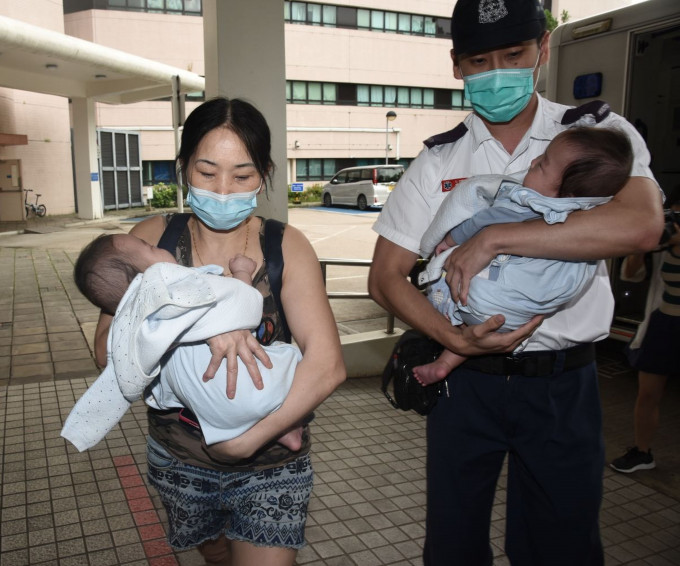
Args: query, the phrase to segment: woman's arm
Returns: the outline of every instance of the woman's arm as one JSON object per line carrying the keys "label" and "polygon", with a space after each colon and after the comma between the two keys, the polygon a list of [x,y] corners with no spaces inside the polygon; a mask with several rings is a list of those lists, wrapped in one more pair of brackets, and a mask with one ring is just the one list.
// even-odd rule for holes
{"label": "woman's arm", "polygon": [[458,247],[450,256],[445,267],[447,271],[446,279],[451,288],[453,300],[466,302],[470,279],[478,273],[498,254],[508,254],[538,258],[585,261],[604,259],[649,251],[657,246],[663,227],[662,201],[659,189],[652,180],[645,177],[631,177],[621,191],[609,202],[590,210],[572,212],[564,223],[549,225],[542,220],[488,227],[472,239]]}
{"label": "woman's arm", "polygon": [[239,437],[223,444],[230,457],[243,458],[251,456],[258,448],[279,437],[282,432],[289,429],[321,404],[345,379],[346,375],[337,328],[327,297],[318,260],[314,251],[302,233],[293,227],[287,225],[282,243],[284,262],[281,299],[290,330],[304,357],[296,367],[293,384],[282,406]]}

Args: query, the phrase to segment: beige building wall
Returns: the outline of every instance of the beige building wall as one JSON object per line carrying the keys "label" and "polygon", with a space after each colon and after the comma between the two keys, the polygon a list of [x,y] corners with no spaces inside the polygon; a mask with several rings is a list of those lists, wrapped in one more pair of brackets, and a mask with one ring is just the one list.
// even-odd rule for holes
{"label": "beige building wall", "polygon": [[552,5],[553,6],[552,13],[558,19],[564,9],[568,12],[570,22],[587,17],[631,5],[646,0],[553,0]]}
{"label": "beige building wall", "polygon": [[[0,132],[7,134],[27,135],[28,145],[0,146],[0,161],[19,159],[21,172],[20,187],[15,187],[5,178],[0,181],[0,187],[3,191],[3,203],[10,202],[12,206],[11,216],[15,216],[17,210],[23,214],[23,206],[15,207],[16,201],[23,201],[24,196],[20,189],[25,188],[41,193],[40,202],[44,203],[51,215],[72,213],[75,209],[74,185],[71,152],[69,108],[68,99],[12,89],[0,88]],[[55,31],[63,32],[62,2],[47,0],[3,0],[0,4],[0,15],[12,18]],[[29,199],[35,199],[34,195],[29,195]],[[21,218],[10,218],[17,221]]]}

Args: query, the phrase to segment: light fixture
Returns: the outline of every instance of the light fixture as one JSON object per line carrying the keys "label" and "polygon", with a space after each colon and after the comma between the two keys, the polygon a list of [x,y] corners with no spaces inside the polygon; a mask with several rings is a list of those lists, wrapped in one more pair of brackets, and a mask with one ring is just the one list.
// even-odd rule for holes
{"label": "light fixture", "polygon": [[105,74],[95,74],[94,78],[96,79],[100,79],[107,78],[107,75]]}
{"label": "light fixture", "polygon": [[53,63],[47,63],[49,64],[45,64],[45,68],[49,70],[54,70],[58,68],[58,65]]}
{"label": "light fixture", "polygon": [[388,164],[389,160],[389,153],[390,149],[389,140],[389,122],[395,120],[397,116],[396,112],[390,110],[386,114],[386,135],[385,158],[385,164]]}
{"label": "light fixture", "polygon": [[298,140],[295,140],[294,143],[294,149],[298,149],[300,148],[300,144]]}
{"label": "light fixture", "polygon": [[574,27],[571,32],[572,38],[577,39],[605,32],[609,30],[612,23],[612,18],[601,20],[593,23],[578,27]]}

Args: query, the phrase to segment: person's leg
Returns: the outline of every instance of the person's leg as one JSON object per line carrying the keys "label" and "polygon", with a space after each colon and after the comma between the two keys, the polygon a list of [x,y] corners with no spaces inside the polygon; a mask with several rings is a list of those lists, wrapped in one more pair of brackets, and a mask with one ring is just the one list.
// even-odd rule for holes
{"label": "person's leg", "polygon": [[444,350],[436,360],[430,363],[413,367],[413,376],[424,386],[433,384],[444,380],[451,371],[466,361],[467,358],[459,355],[449,350]]}
{"label": "person's leg", "polygon": [[232,566],[231,558],[232,556],[232,542],[227,539],[223,534],[219,538],[201,543],[197,548],[204,560],[206,566]]}
{"label": "person's leg", "polygon": [[504,409],[503,386],[505,376],[484,374],[459,368],[448,380],[449,396],[441,396],[427,420],[427,502],[426,537],[423,558],[425,566],[437,566],[445,564],[459,564],[469,566],[491,566],[493,558],[489,537],[491,513],[496,487],[506,450],[503,413]]}
{"label": "person's leg", "polygon": [[233,554],[232,561],[228,566],[293,566],[298,552],[296,549],[273,547],[266,547],[256,546],[250,543],[239,541],[232,541],[232,546]]}
{"label": "person's leg", "polygon": [[508,469],[506,550],[511,563],[526,566],[574,566],[600,566],[605,562],[599,532],[599,511],[602,495],[602,476],[604,461],[601,409],[596,369],[593,363],[585,367],[556,376],[527,378],[511,376],[508,381],[509,409],[507,416],[508,426],[513,428]]}
{"label": "person's leg", "polygon": [[635,408],[634,418],[635,442],[637,447],[640,451],[647,452],[651,449],[651,444],[659,423],[660,405],[667,380],[667,376],[640,371],[638,375],[638,391]]}

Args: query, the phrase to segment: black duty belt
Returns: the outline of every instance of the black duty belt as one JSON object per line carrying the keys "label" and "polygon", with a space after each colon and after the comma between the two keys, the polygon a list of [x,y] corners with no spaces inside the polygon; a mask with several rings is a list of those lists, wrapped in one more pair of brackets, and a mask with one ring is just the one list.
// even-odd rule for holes
{"label": "black duty belt", "polygon": [[558,351],[541,351],[531,352],[515,355],[489,355],[470,358],[460,366],[466,369],[496,375],[521,375],[527,377],[542,377],[550,375],[557,371],[567,371],[576,369],[587,365],[595,360],[595,344],[589,343]]}

